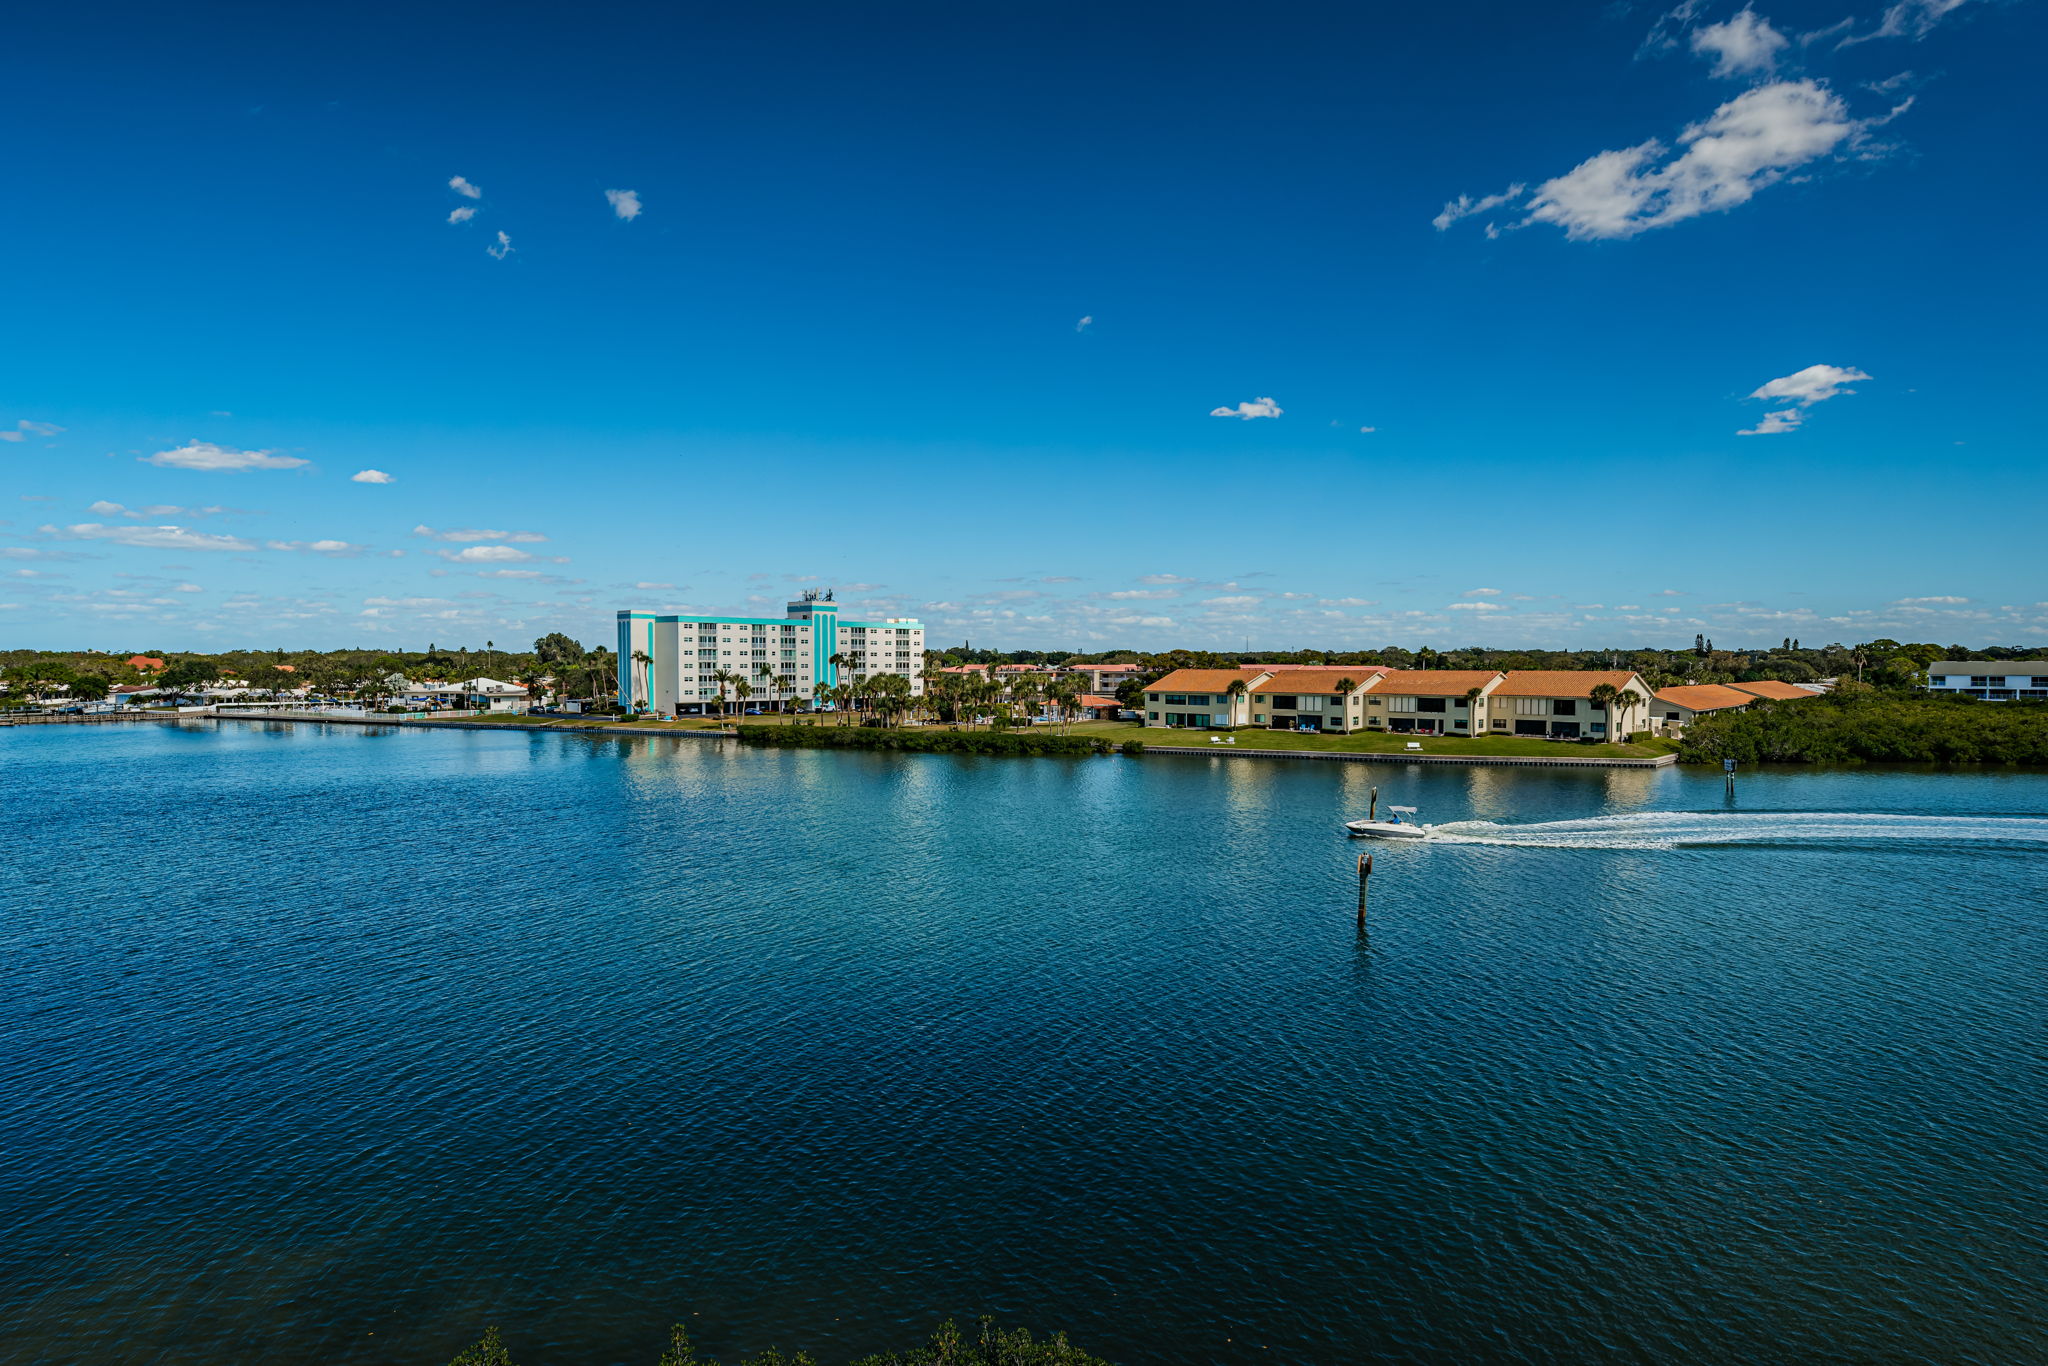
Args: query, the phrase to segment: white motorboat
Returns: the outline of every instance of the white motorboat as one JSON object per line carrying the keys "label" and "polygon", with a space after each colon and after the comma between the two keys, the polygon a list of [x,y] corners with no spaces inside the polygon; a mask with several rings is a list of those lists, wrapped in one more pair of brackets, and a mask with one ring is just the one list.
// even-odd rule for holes
{"label": "white motorboat", "polygon": [[1343,826],[1351,836],[1402,839],[1427,839],[1431,828],[1404,818],[1414,816],[1416,808],[1409,806],[1389,806],[1393,818],[1386,820],[1375,819],[1376,811],[1366,819],[1348,822]]}

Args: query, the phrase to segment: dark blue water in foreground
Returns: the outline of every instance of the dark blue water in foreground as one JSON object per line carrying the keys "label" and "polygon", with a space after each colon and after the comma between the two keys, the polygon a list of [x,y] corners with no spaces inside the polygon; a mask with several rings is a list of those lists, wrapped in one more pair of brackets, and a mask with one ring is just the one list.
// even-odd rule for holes
{"label": "dark blue water in foreground", "polygon": [[[806,1346],[827,1360],[908,1340],[942,1315],[984,1312],[1073,1337],[1120,1362],[2026,1362],[2047,1360],[2048,776],[1857,773],[1744,774],[1732,808],[1717,774],[1422,768],[1186,759],[996,760],[743,750],[674,741],[344,728],[138,725],[0,731],[0,1358],[15,1363],[439,1362],[495,1322],[525,1364],[652,1363],[666,1323],[685,1317],[712,1352]],[[1379,849],[1369,938],[1354,934],[1351,817],[1371,785],[1458,827],[1466,842]]]}

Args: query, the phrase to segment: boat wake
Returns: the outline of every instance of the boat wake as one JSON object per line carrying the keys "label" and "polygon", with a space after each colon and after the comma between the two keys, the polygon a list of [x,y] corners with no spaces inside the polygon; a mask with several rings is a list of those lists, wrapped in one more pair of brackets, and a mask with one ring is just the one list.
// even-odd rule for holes
{"label": "boat wake", "polygon": [[1480,820],[1450,822],[1430,828],[1432,842],[1547,848],[1627,849],[1668,849],[1706,845],[1836,845],[1918,841],[2036,846],[2048,845],[2048,818],[1816,812],[1643,812],[1520,825]]}

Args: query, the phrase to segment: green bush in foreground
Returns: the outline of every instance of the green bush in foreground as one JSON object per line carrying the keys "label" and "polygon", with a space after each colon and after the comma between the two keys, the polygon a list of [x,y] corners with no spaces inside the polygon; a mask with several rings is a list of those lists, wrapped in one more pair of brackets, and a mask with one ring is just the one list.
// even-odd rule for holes
{"label": "green bush in foreground", "polygon": [[1814,699],[1755,704],[1742,710],[1699,717],[1686,730],[1679,753],[1682,763],[1716,763],[1720,761],[1818,763],[1908,762],[2048,765],[2048,706],[2030,702],[1983,703],[1970,699],[1865,692],[1828,694]]}
{"label": "green bush in foreground", "polygon": [[765,725],[742,725],[736,728],[741,743],[764,746],[855,749],[929,753],[1043,756],[1084,756],[1111,752],[1110,742],[1093,736],[1062,735],[1038,731],[960,731],[941,729],[898,730],[880,727],[821,727]]}
{"label": "green bush in foreground", "polygon": [[[1035,1341],[1028,1329],[1003,1329],[983,1317],[972,1341],[949,1319],[924,1344],[905,1352],[887,1352],[861,1358],[851,1366],[1111,1366],[1108,1362],[1074,1348],[1058,1332],[1043,1342]],[[476,1343],[455,1357],[449,1366],[515,1366],[494,1326]],[[672,1327],[670,1341],[655,1366],[720,1366],[715,1359],[697,1355],[683,1324]],[[738,1361],[733,1366],[817,1366],[809,1354],[786,1355],[772,1348]]]}

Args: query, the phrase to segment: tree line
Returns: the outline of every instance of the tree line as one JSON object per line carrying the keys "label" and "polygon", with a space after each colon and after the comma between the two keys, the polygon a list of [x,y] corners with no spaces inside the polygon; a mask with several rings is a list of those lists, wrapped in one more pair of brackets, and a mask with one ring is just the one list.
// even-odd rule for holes
{"label": "tree line", "polygon": [[1678,755],[1683,763],[1717,763],[1730,758],[1742,763],[1899,763],[2048,764],[2048,702],[1980,702],[1970,697],[1883,690],[1866,686],[1841,690],[1809,700],[1757,703],[1740,710],[1699,716],[1686,728]]}
{"label": "tree line", "polygon": [[[1035,1340],[1028,1329],[1003,1329],[984,1317],[972,1337],[948,1320],[921,1345],[902,1351],[887,1351],[862,1357],[851,1366],[1112,1366],[1109,1362],[1071,1346],[1060,1332],[1044,1340]],[[449,1366],[514,1366],[514,1361],[497,1328],[488,1329],[480,1340],[453,1358]],[[683,1324],[672,1327],[669,1341],[655,1366],[719,1366],[717,1360],[698,1354]],[[741,1358],[734,1366],[818,1366],[808,1353],[785,1354],[777,1347]]]}

